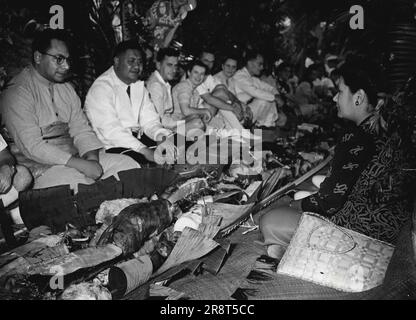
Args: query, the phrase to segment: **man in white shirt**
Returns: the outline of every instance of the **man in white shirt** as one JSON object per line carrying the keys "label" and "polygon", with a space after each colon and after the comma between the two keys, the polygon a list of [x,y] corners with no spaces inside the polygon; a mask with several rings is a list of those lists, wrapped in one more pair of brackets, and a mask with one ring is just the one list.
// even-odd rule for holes
{"label": "man in white shirt", "polygon": [[172,135],[172,131],[163,127],[158,114],[153,104],[143,81],[139,81],[143,68],[143,60],[145,56],[140,46],[135,41],[126,41],[119,44],[115,50],[113,66],[96,79],[89,91],[86,98],[85,107],[86,113],[95,132],[104,145],[107,153],[119,153],[128,155],[142,165],[154,164],[155,160],[155,150],[147,146],[139,140],[144,133],[155,142],[162,142],[166,136]]}
{"label": "man in white shirt", "polygon": [[164,127],[174,131],[176,131],[179,121],[185,121],[186,128],[185,132],[195,128],[196,129],[205,130],[205,125],[199,116],[184,116],[182,113],[174,112],[174,108],[171,91],[171,86],[168,82],[173,80],[177,72],[179,51],[169,48],[158,50],[156,58],[156,69],[149,78],[146,83],[146,86],[150,94],[151,99],[161,119],[161,122]]}
{"label": "man in white shirt", "polygon": [[258,78],[261,74],[264,64],[264,58],[259,52],[248,52],[246,56],[246,66],[238,71],[234,76],[236,95],[239,100],[249,106],[253,113],[253,122],[260,127],[274,127],[279,117],[277,107],[283,106],[283,102],[276,88],[262,81]]}

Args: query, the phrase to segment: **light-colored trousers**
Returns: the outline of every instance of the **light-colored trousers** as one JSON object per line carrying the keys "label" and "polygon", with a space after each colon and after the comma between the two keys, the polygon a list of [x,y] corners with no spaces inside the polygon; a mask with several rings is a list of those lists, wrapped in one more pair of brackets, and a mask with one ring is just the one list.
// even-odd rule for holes
{"label": "light-colored trousers", "polygon": [[270,127],[274,127],[279,117],[275,102],[271,102],[255,98],[248,106],[249,106],[253,114],[253,123],[259,126]]}
{"label": "light-colored trousers", "polygon": [[214,116],[208,124],[208,127],[211,127],[215,129],[236,130],[242,131],[243,127],[236,116],[232,111],[224,110],[218,110],[217,114]]}
{"label": "light-colored trousers", "polygon": [[[96,181],[87,177],[76,169],[67,167],[62,165],[58,165],[50,168],[42,175],[39,178],[35,179],[34,189],[39,189],[62,185],[70,185],[76,194],[78,191],[78,184],[92,184]],[[100,179],[105,179],[112,176],[118,177],[118,172],[136,168],[140,168],[136,161],[125,155],[113,154],[108,154],[101,150],[99,154],[99,162],[103,169],[103,175]]]}

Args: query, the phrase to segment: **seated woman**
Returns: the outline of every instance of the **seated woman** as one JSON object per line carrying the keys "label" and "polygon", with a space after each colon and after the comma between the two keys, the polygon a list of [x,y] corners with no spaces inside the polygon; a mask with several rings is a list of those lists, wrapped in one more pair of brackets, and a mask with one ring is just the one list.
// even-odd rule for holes
{"label": "seated woman", "polygon": [[335,224],[390,243],[395,244],[400,228],[410,216],[411,206],[407,192],[411,189],[406,185],[407,181],[404,156],[399,136],[388,131],[386,126],[379,113],[382,102],[377,103],[377,92],[367,73],[360,69],[355,64],[347,63],[339,69],[338,92],[334,98],[337,103],[338,117],[350,120],[356,125],[348,130],[336,147],[330,170],[317,193],[300,201],[291,201],[289,206],[274,207],[260,218],[260,228],[263,235],[269,256],[280,259],[283,255],[297,227],[302,212],[315,212],[329,219]]}

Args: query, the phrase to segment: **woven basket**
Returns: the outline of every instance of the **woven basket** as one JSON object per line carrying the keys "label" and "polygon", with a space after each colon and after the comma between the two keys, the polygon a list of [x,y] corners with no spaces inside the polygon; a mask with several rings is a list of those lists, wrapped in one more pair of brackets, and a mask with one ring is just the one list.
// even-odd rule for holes
{"label": "woven basket", "polygon": [[339,227],[318,215],[311,213],[304,213],[294,236],[278,267],[277,272],[347,292],[361,292],[382,285],[386,271],[395,247],[389,244],[369,237],[354,231]]}

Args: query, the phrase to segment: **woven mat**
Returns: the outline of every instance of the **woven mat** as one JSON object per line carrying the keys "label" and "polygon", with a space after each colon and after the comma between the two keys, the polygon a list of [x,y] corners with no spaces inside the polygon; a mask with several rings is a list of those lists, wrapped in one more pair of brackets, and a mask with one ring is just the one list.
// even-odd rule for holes
{"label": "woven mat", "polygon": [[[199,276],[188,275],[169,284],[170,288],[183,293],[191,300],[227,300],[236,299],[259,300],[352,300],[369,299],[373,300],[388,299],[409,299],[416,300],[416,243],[413,244],[411,234],[411,222],[409,221],[402,230],[398,240],[398,244],[389,265],[383,285],[363,293],[346,293],[294,278],[269,272],[261,274],[265,270],[260,270],[259,265],[263,265],[257,261],[265,252],[264,248],[253,242],[260,239],[259,231],[241,235],[245,229],[239,227],[229,238],[234,247],[219,273],[215,276],[207,272]],[[129,299],[135,299],[134,295]]]}

